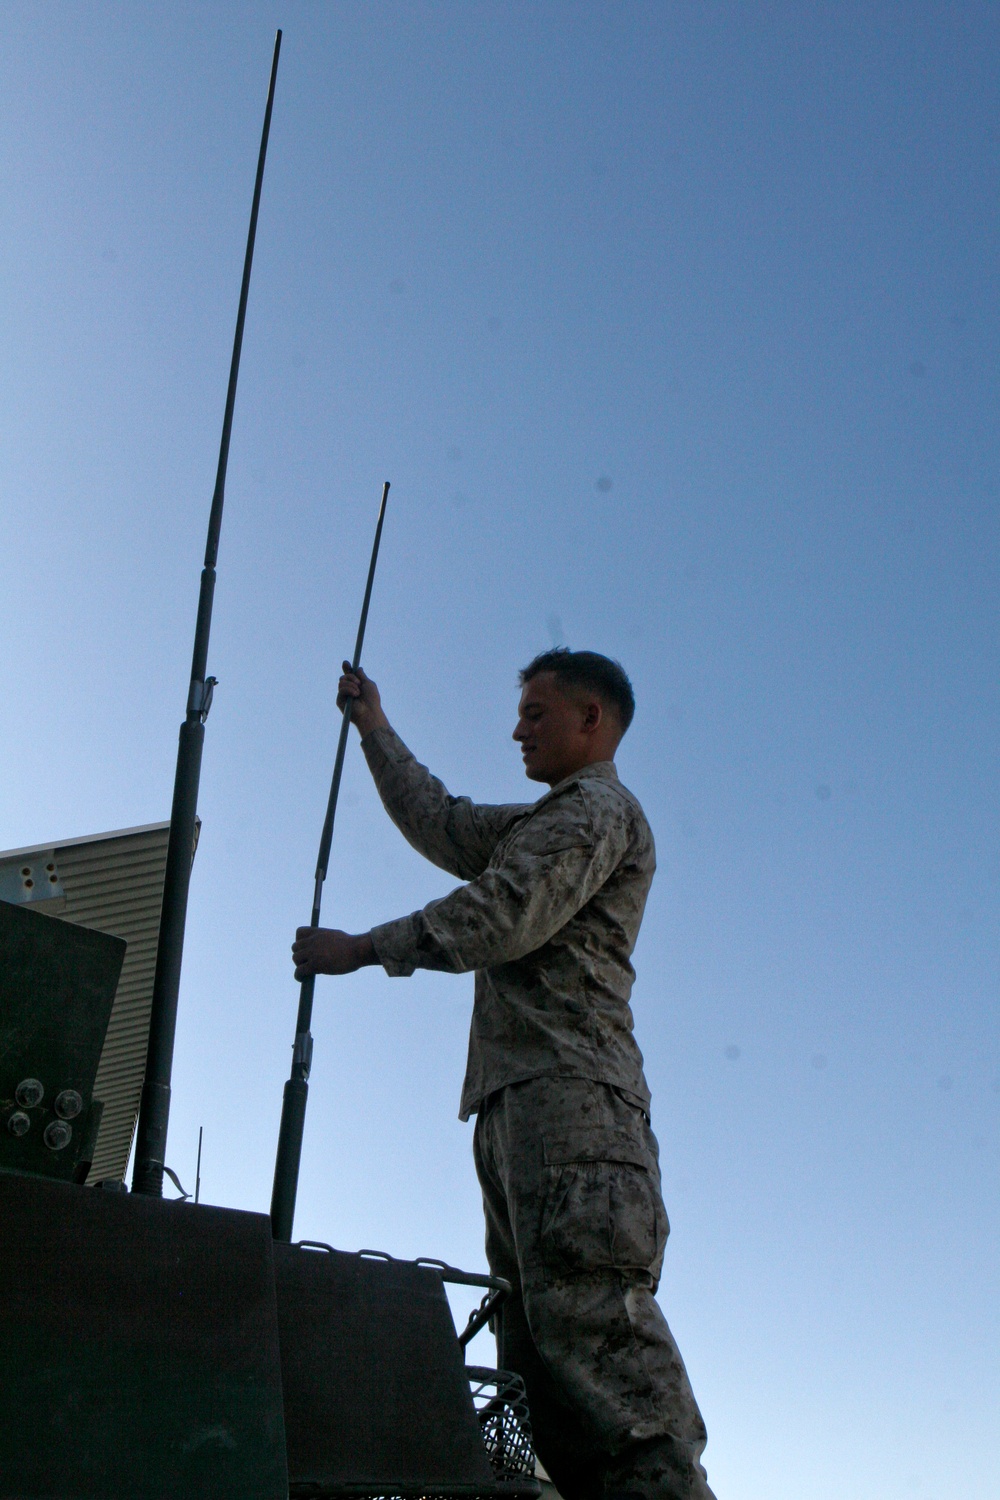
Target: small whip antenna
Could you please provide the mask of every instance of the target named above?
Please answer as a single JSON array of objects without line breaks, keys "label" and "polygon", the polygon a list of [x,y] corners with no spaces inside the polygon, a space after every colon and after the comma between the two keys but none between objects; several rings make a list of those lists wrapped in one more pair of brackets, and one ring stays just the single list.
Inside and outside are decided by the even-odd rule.
[{"label": "small whip antenna", "polygon": [[[313,1048],[313,1040],[310,1029],[316,976],[310,975],[301,981],[291,1072],[284,1089],[271,1203],[272,1234],[276,1240],[290,1242],[294,1216]],[[354,700],[349,697],[344,709],[325,821],[322,833],[317,863],[310,926],[319,926],[323,885],[327,872],[335,818]],[[388,480],[383,489],[352,664],[355,673],[360,662],[389,489]]]}]

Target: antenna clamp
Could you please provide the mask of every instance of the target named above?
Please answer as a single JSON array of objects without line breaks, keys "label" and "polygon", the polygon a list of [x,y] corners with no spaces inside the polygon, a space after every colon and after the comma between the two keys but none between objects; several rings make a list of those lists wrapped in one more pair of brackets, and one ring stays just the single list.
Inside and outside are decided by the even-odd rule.
[{"label": "antenna clamp", "polygon": [[212,704],[217,678],[210,676],[204,682],[197,679],[191,680],[187,705],[187,713],[197,713],[201,722],[205,723]]}]

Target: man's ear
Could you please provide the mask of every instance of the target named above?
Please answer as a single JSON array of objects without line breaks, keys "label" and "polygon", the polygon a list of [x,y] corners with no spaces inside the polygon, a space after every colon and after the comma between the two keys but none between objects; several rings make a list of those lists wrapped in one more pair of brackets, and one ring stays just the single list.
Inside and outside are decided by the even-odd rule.
[{"label": "man's ear", "polygon": [[599,728],[604,718],[603,706],[597,700],[591,700],[586,706],[583,727],[584,732],[593,733]]}]

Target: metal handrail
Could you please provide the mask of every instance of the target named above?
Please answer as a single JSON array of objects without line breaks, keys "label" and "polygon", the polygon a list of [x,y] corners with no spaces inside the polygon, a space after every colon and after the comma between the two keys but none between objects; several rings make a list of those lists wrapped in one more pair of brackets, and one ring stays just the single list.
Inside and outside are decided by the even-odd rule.
[{"label": "metal handrail", "polygon": [[[437,1271],[443,1282],[487,1288],[487,1294],[469,1316],[465,1329],[457,1337],[463,1351],[472,1339],[491,1319],[512,1290],[511,1283],[505,1279],[488,1273],[474,1273],[462,1271],[437,1258],[421,1257],[411,1261],[395,1257],[389,1253],[365,1248],[352,1253],[359,1258],[378,1260],[394,1264],[415,1265]],[[311,1240],[296,1241],[296,1248],[322,1250],[332,1254],[337,1252],[328,1243]]]}]

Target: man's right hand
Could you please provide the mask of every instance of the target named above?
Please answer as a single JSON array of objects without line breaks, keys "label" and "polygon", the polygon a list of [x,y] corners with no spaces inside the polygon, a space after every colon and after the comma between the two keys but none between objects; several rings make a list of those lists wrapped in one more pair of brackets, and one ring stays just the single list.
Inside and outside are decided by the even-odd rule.
[{"label": "man's right hand", "polygon": [[337,705],[343,712],[348,700],[352,700],[352,719],[362,738],[377,728],[390,728],[389,723],[381,707],[379,691],[375,683],[369,679],[360,667],[356,671],[352,669],[350,662],[344,661],[343,672],[338,684]]}]

